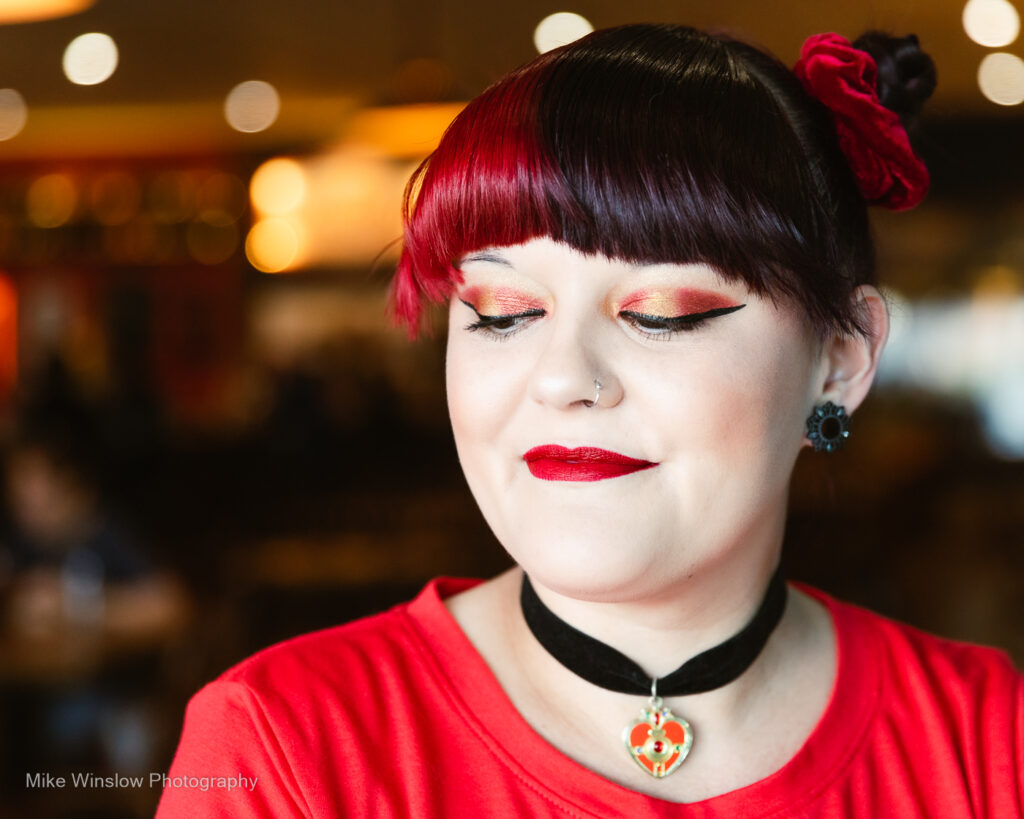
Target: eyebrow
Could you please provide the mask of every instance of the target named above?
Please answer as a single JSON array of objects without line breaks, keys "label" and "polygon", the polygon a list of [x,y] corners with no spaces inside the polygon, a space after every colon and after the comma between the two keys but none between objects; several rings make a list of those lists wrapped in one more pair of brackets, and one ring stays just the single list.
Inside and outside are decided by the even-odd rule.
[{"label": "eyebrow", "polygon": [[462,258],[459,262],[459,266],[469,262],[486,262],[499,265],[513,269],[513,265],[506,259],[498,253],[490,251],[480,251],[482,252],[472,253]]}]

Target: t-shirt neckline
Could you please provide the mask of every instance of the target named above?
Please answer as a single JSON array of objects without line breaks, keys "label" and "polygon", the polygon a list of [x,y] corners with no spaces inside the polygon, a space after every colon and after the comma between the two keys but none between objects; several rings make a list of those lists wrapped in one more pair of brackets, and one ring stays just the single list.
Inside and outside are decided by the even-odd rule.
[{"label": "t-shirt neckline", "polygon": [[775,773],[751,785],[697,802],[682,805],[629,790],[594,773],[549,744],[520,715],[475,647],[443,603],[444,599],[483,582],[477,579],[440,577],[429,582],[407,609],[443,687],[488,748],[532,788],[546,792],[549,798],[562,802],[567,814],[610,815],[681,816],[703,819],[752,816],[764,818],[780,815],[790,817],[811,802],[843,772],[863,740],[880,695],[880,678],[873,643],[852,623],[860,611],[802,583],[794,585],[823,604],[831,616],[837,644],[838,664],[836,680],[828,705],[814,730],[794,757]]}]

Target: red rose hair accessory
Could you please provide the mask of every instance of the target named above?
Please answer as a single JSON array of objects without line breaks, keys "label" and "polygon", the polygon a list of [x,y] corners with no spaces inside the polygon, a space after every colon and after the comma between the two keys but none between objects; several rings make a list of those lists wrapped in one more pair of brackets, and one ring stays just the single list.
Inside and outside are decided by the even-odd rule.
[{"label": "red rose hair accessory", "polygon": [[833,113],[840,145],[856,177],[859,187],[867,201],[896,211],[915,207],[924,198],[929,186],[928,169],[912,149],[905,127],[897,114],[881,104],[877,89],[877,65],[870,54],[853,46],[848,40],[834,33],[813,35],[803,43],[801,55],[793,70],[807,92],[828,107]]}]

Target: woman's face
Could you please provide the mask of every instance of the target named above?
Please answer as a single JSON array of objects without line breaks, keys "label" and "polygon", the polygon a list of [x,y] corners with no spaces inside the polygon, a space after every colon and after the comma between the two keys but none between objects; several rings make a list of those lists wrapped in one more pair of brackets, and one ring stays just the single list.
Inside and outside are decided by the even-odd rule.
[{"label": "woman's face", "polygon": [[[818,398],[823,368],[818,344],[796,310],[753,295],[742,282],[728,282],[707,266],[696,264],[637,265],[581,253],[545,238],[468,254],[460,264],[464,277],[451,298],[447,361],[447,396],[457,449],[470,489],[498,539],[521,566],[551,589],[585,599],[644,597],[717,563],[770,553],[781,536],[790,471],[803,441],[805,419]],[[598,448],[639,463],[573,464],[587,455],[535,447]],[[596,396],[595,378],[603,384],[596,406],[587,406]]]}]

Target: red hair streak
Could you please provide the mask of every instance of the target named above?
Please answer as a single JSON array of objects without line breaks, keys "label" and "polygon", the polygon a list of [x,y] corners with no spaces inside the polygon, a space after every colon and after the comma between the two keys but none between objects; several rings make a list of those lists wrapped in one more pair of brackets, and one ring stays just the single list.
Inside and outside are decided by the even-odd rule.
[{"label": "red hair streak", "polygon": [[818,332],[855,332],[859,318],[850,296],[855,286],[874,281],[874,261],[865,204],[839,145],[829,112],[807,95],[794,75],[774,58],[740,42],[679,25],[626,25],[599,31],[540,56],[492,85],[453,120],[433,155],[419,167],[407,187],[404,206],[404,247],[389,293],[389,313],[415,337],[422,322],[424,302],[445,302],[463,278],[457,264],[469,251],[515,245],[544,235],[584,253],[640,264],[703,262],[731,281],[742,281],[750,292],[795,305]]}]

